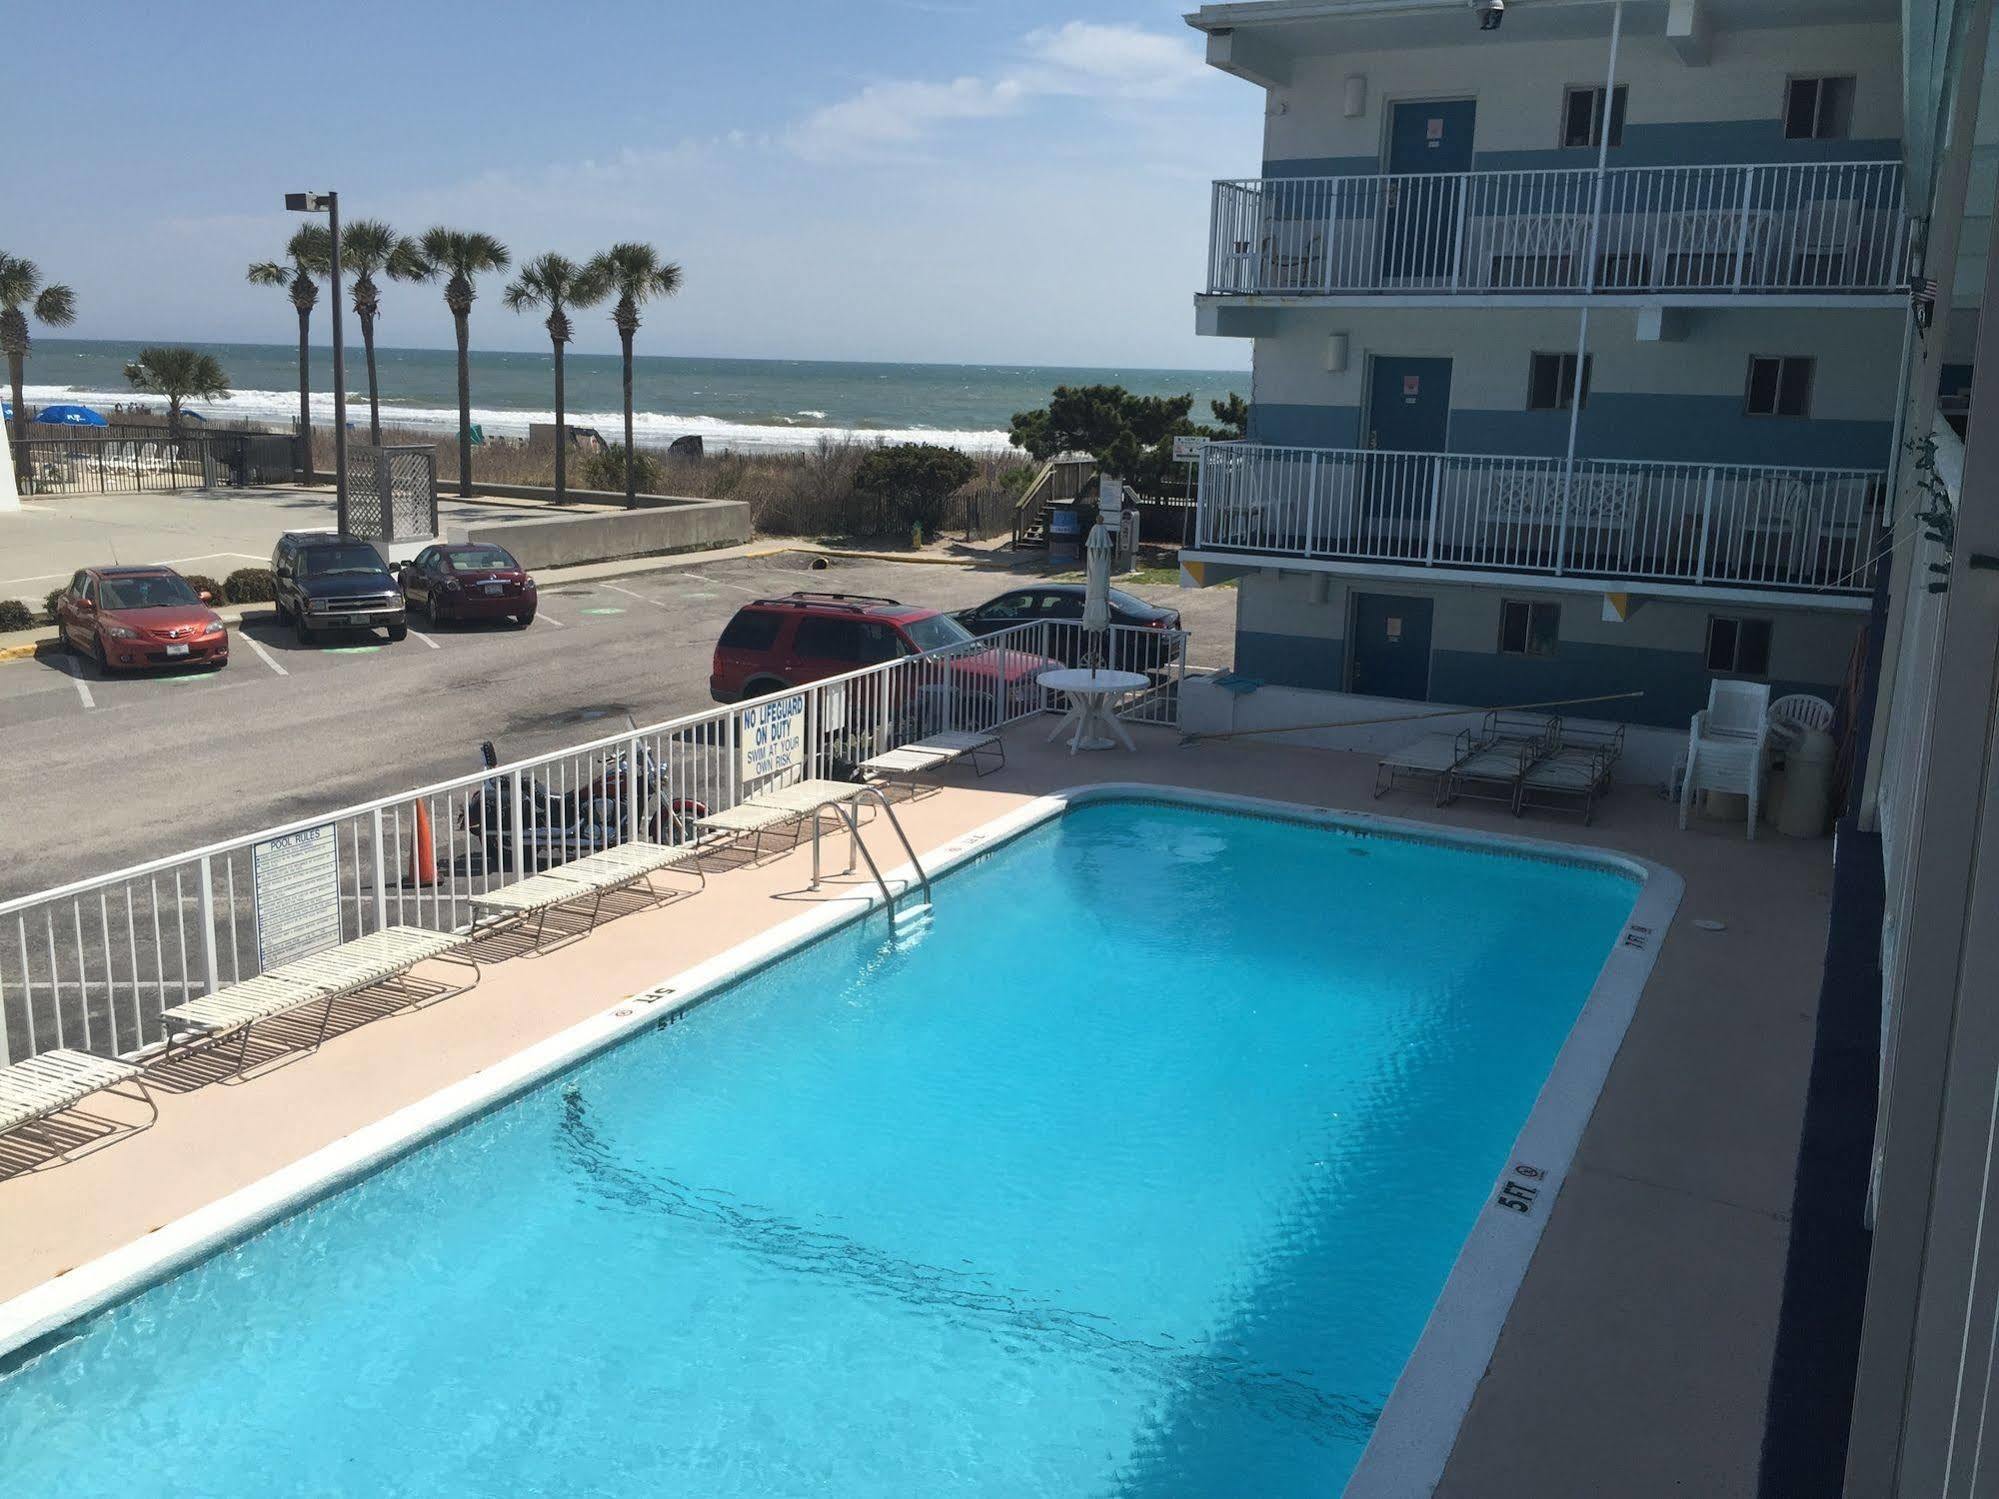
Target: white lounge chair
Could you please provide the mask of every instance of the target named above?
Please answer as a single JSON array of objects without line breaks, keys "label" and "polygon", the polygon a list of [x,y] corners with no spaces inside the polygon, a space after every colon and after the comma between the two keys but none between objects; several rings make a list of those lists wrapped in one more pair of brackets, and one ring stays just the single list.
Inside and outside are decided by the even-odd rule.
[{"label": "white lounge chair", "polygon": [[392,926],[266,971],[262,974],[168,1008],[162,1014],[167,1026],[167,1055],[178,1042],[212,1041],[240,1031],[239,1070],[246,1056],[250,1031],[256,1023],[278,1017],[317,1001],[325,1007],[314,1047],[323,1042],[334,1001],[407,973],[425,961],[440,960],[471,968],[474,981],[450,993],[461,993],[478,983],[478,964],[456,953],[470,937],[405,926]]},{"label": "white lounge chair", "polygon": [[1711,684],[1709,707],[1696,713],[1691,720],[1679,809],[1679,827],[1685,831],[1694,797],[1702,790],[1744,794],[1747,802],[1747,837],[1754,841],[1760,810],[1761,789],[1769,735],[1769,685],[1720,679]]},{"label": "white lounge chair", "polygon": [[1520,780],[1514,809],[1517,816],[1528,806],[1552,807],[1564,800],[1578,806],[1586,826],[1592,819],[1595,803],[1612,785],[1612,770],[1622,754],[1625,733],[1623,725],[1595,728],[1562,724],[1548,753],[1529,764]]},{"label": "white lounge chair", "polygon": [[1441,802],[1445,779],[1463,752],[1459,735],[1445,732],[1431,732],[1423,735],[1381,757],[1377,765],[1377,774],[1373,795],[1377,799],[1401,780],[1428,782],[1435,801]]},{"label": "white lounge chair", "polygon": [[705,882],[697,845],[663,845],[637,840],[606,849],[470,898],[475,914],[474,933],[481,934],[492,927],[482,927],[476,913],[489,912],[492,925],[533,915],[538,917],[533,949],[541,952],[549,911],[588,899],[593,902],[587,932],[595,929],[604,897],[613,891],[649,881],[651,873],[690,863],[704,888]]},{"label": "white lounge chair", "polygon": [[157,1105],[146,1088],[140,1068],[128,1063],[73,1050],[55,1049],[0,1069],[0,1135],[23,1129],[70,1109],[98,1091],[114,1092],[120,1084],[135,1083],[140,1097],[157,1119]]}]

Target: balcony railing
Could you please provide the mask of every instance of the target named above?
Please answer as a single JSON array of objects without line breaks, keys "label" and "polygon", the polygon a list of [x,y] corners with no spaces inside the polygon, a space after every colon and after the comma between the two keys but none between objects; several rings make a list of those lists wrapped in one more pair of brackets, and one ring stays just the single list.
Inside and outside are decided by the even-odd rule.
[{"label": "balcony railing", "polygon": [[1209,294],[1330,295],[1355,294],[1891,294],[1904,287],[1907,227],[1898,162],[1851,162],[1618,169],[1606,172],[1594,258],[1590,253],[1597,175],[1592,169],[1261,179],[1214,183],[1208,286]]},{"label": "balcony railing", "polygon": [[1244,443],[1209,443],[1201,463],[1195,549],[1412,566],[1860,595],[1871,588],[1885,477],[1877,471],[1617,460],[1549,458],[1281,447]]}]

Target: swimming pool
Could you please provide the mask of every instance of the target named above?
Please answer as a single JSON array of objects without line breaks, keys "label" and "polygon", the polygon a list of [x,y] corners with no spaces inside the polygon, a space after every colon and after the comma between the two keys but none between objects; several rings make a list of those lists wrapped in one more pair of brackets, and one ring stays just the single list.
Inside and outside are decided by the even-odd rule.
[{"label": "swimming pool", "polygon": [[1640,889],[1617,868],[1166,803],[1109,799],[1078,805],[940,881],[934,925],[898,942],[875,920],[849,925],[308,1208],[89,1320],[0,1380],[0,1465],[10,1494],[489,1494],[1325,1496],[1353,1466]]}]

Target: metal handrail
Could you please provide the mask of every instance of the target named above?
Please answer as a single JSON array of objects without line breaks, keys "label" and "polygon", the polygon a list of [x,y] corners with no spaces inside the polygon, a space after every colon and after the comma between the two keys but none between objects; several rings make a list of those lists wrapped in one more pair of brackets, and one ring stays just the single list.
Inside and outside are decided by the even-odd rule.
[{"label": "metal handrail", "polygon": [[892,892],[873,857],[860,837],[856,807],[859,801],[871,796],[878,802],[917,875],[926,903],[933,903],[931,882],[886,796],[878,786],[865,785],[853,800],[853,804],[842,806],[842,815],[848,822],[851,836],[883,894],[885,908],[892,925],[895,918],[896,894]]}]

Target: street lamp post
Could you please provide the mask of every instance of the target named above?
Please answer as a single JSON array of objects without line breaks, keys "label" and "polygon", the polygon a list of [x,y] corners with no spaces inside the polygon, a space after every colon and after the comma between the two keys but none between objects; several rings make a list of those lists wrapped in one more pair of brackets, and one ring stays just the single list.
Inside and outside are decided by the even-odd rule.
[{"label": "street lamp post", "polygon": [[[340,230],[337,191],[289,193],[285,196],[286,209],[297,212],[327,212],[331,244],[331,272],[334,405],[336,469],[336,528],[344,535],[349,526],[346,436]],[[311,435],[309,427],[304,439],[310,444]]]}]

